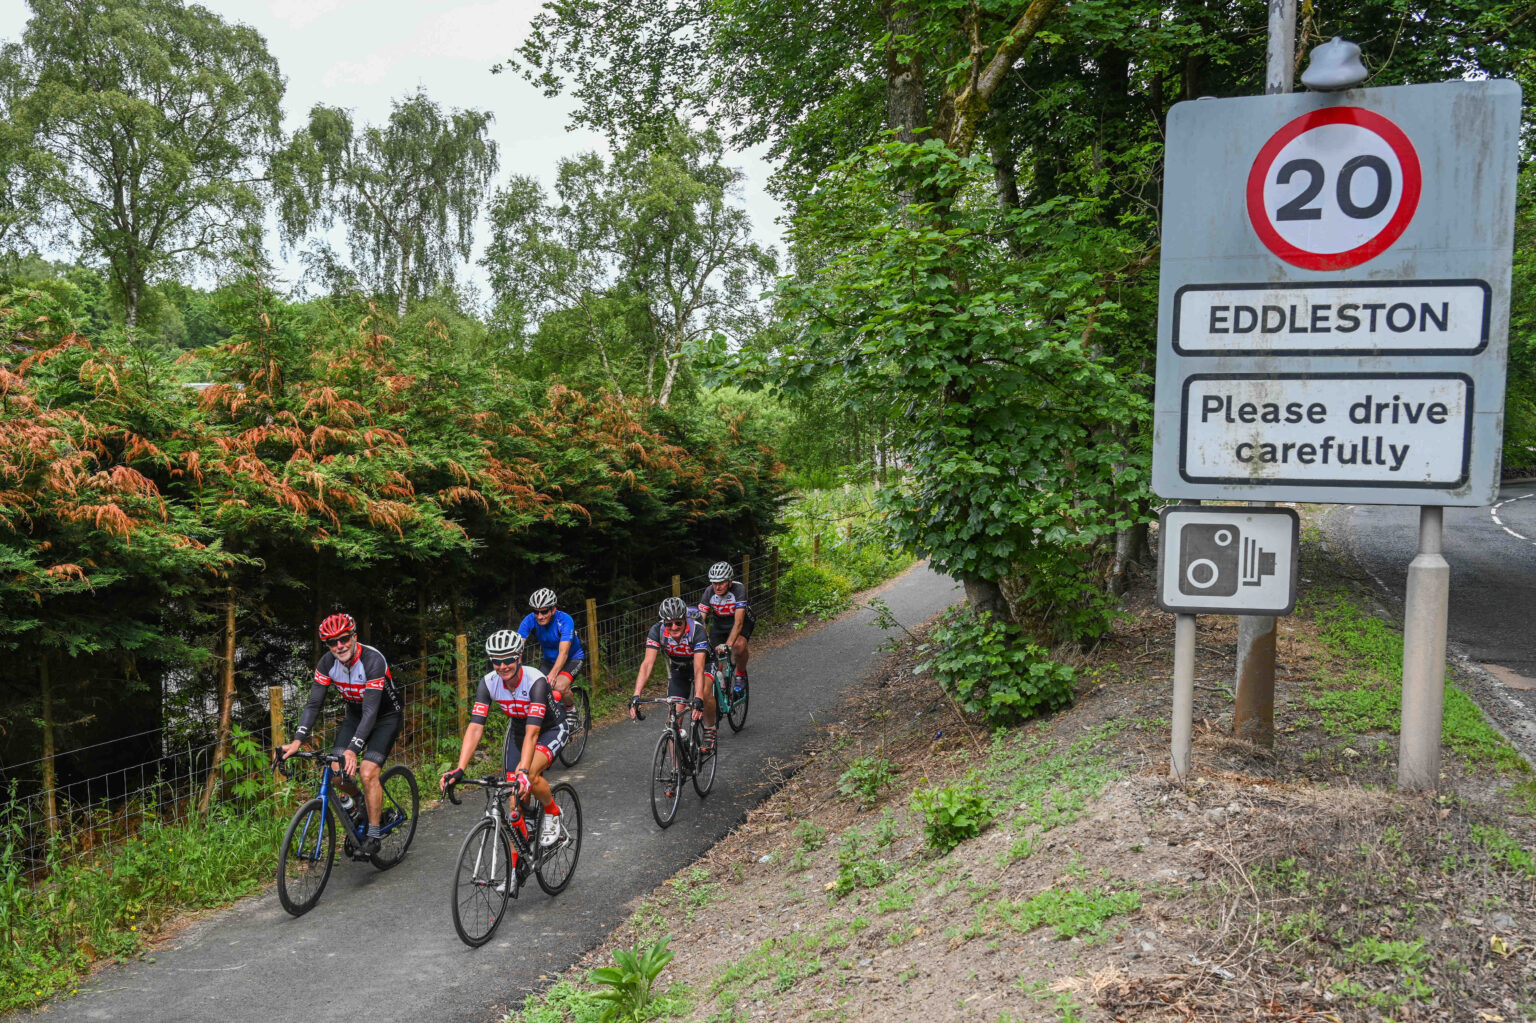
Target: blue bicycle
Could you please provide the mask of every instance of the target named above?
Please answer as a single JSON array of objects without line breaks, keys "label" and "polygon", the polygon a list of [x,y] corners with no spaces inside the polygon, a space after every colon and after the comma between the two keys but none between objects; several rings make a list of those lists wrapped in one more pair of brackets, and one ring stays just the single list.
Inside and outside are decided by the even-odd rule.
[{"label": "blue bicycle", "polygon": [[279,899],[285,910],[297,918],[316,905],[327,883],[335,857],[338,819],[343,824],[343,851],[354,860],[369,860],[378,870],[388,870],[402,860],[415,834],[419,812],[419,789],[413,773],[401,763],[392,766],[382,774],[383,806],[380,821],[382,836],[379,851],[371,856],[360,852],[368,827],[366,812],[360,801],[350,811],[333,789],[331,773],[345,762],[342,754],[298,752],[277,764],[286,776],[291,773],[287,761],[306,758],[323,764],[318,794],[299,807],[289,822],[279,854],[277,875]]}]

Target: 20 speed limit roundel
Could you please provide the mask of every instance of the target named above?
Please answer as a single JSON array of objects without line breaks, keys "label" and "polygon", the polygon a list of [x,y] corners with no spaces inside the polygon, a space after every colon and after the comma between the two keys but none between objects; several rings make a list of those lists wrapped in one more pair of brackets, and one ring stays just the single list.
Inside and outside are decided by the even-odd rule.
[{"label": "20 speed limit roundel", "polygon": [[1345,106],[1313,111],[1291,120],[1267,141],[1255,159],[1247,181],[1246,198],[1251,225],[1268,249],[1285,262],[1309,270],[1335,270],[1357,266],[1379,255],[1402,235],[1416,212],[1422,185],[1420,162],[1411,141],[1392,121],[1370,110]]}]

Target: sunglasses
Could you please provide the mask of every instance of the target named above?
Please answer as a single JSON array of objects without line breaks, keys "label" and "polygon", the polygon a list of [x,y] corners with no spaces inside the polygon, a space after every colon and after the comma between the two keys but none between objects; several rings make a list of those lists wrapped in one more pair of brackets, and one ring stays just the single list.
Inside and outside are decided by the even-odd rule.
[{"label": "sunglasses", "polygon": [[345,636],[324,641],[325,645],[329,647],[339,647],[350,643],[355,638],[355,634],[348,634]]},{"label": "sunglasses", "polygon": [[664,624],[668,627],[674,627],[683,625],[687,619],[665,619]]},{"label": "sunglasses", "polygon": [[515,657],[510,659],[490,658],[490,664],[494,667],[499,667],[518,664],[519,658]]},{"label": "sunglasses", "polygon": [[538,617],[542,617],[547,615],[551,615],[555,612],[556,608],[550,608],[546,609],[538,609],[534,610],[534,614]]}]

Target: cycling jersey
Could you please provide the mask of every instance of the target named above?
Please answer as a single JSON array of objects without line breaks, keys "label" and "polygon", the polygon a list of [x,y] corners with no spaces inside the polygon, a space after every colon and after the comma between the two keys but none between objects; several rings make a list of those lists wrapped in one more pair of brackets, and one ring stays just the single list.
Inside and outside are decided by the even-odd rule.
[{"label": "cycling jersey", "polygon": [[647,636],[645,646],[663,651],[674,670],[692,666],[694,653],[709,651],[708,638],[704,629],[699,623],[689,620],[684,630],[675,636],[667,632],[664,623],[659,621],[654,624]]},{"label": "cycling jersey", "polygon": [[709,635],[712,643],[717,644],[724,642],[729,636],[734,626],[735,611],[741,610],[746,611],[739,635],[749,639],[755,629],[755,616],[748,606],[746,588],[740,581],[734,581],[727,588],[725,594],[716,594],[713,585],[707,587],[700,596],[697,609],[701,617],[707,617],[709,622]]},{"label": "cycling jersey", "polygon": [[483,676],[477,691],[470,718],[472,722],[484,725],[493,703],[500,707],[512,720],[508,728],[525,728],[531,724],[538,724],[543,730],[564,722],[566,712],[564,705],[554,699],[552,687],[544,673],[525,665],[520,668],[520,676],[510,684],[503,682],[499,674],[493,671]]},{"label": "cycling jersey", "polygon": [[385,657],[378,649],[357,642],[352,662],[342,664],[330,650],[323,654],[316,668],[310,696],[294,734],[302,742],[309,734],[318,716],[328,690],[334,685],[348,705],[359,705],[359,721],[349,744],[358,753],[362,752],[380,715],[399,714],[404,710],[403,694],[393,679]]},{"label": "cycling jersey", "polygon": [[558,610],[551,617],[550,622],[541,626],[533,613],[528,614],[519,625],[517,631],[526,639],[535,636],[545,659],[552,662],[558,657],[560,642],[570,642],[571,646],[567,656],[568,660],[585,659],[584,650],[573,619],[569,614]]}]

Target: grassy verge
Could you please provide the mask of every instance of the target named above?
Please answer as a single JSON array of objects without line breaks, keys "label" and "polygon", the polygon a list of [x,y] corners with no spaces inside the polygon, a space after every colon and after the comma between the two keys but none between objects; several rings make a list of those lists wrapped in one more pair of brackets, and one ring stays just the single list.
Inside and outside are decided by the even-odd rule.
[{"label": "grassy verge", "polygon": [[892,549],[874,506],[875,485],[802,492],[786,509],[783,519],[789,530],[781,540],[781,552],[792,563],[779,587],[779,618],[802,626],[808,617],[831,617],[851,607],[851,595],[897,575],[913,563],[911,553]]}]

